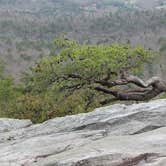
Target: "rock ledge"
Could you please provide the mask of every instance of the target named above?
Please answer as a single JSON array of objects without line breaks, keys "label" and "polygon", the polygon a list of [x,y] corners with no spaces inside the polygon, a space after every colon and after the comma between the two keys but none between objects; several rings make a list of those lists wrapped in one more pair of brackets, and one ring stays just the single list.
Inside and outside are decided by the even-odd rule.
[{"label": "rock ledge", "polygon": [[91,113],[68,116],[61,118],[56,118],[45,122],[41,124],[33,125],[30,120],[0,119],[0,165],[3,166],[166,166],[166,100],[155,100],[148,103],[135,104],[128,106],[122,104],[118,104],[97,109]]}]

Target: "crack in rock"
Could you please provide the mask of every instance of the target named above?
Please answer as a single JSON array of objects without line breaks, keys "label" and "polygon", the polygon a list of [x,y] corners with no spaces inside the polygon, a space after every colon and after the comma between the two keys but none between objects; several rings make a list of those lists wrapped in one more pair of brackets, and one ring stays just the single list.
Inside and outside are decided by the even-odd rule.
[{"label": "crack in rock", "polygon": [[114,166],[135,166],[141,163],[141,162],[146,163],[150,163],[154,162],[155,159],[159,158],[159,154],[153,153],[144,153],[146,154],[141,154],[137,156],[136,157],[123,159],[124,161],[121,163]]},{"label": "crack in rock", "polygon": [[160,126],[150,125],[148,126],[147,126],[138,131],[135,132],[129,135],[134,135],[143,133],[154,130],[165,126]]},{"label": "crack in rock", "polygon": [[[160,155],[155,153],[144,153],[146,154],[141,154],[135,157],[128,158],[124,158],[121,160],[123,160],[122,162],[118,164],[118,163],[111,164],[111,166],[136,166],[141,163],[150,163],[154,162],[154,160],[160,157]],[[101,157],[101,160],[96,160],[98,161],[94,162],[96,159],[97,158],[92,158],[81,160],[72,165],[73,166],[92,166],[90,165],[97,166],[109,166],[111,162],[111,160],[108,156],[108,158],[104,158],[102,159]],[[104,159],[104,163],[103,161]]]}]

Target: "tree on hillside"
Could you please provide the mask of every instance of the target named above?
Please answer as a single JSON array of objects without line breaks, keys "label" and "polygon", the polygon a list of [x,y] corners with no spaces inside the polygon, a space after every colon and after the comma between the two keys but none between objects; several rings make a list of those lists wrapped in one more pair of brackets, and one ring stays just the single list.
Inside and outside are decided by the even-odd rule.
[{"label": "tree on hillside", "polygon": [[16,106],[15,108],[16,99],[21,93],[21,88],[19,86],[15,86],[12,78],[4,73],[4,63],[0,58],[0,117],[8,117],[13,118],[12,115],[13,112],[17,110],[15,110]]},{"label": "tree on hillside", "polygon": [[27,87],[26,88],[26,92],[35,95],[48,96],[52,96],[53,102],[55,102],[60,111],[62,109],[68,110],[66,114],[70,112],[72,113],[80,110],[84,111],[94,107],[106,104],[114,100],[134,100],[138,101],[143,100],[149,100],[161,93],[166,91],[166,83],[158,77],[154,77],[146,82],[133,74],[141,74],[140,70],[143,64],[147,62],[151,58],[152,52],[147,51],[140,47],[135,48],[125,45],[92,45],[86,44],[82,45],[70,40],[64,36],[60,36],[55,42],[56,47],[59,51],[56,55],[47,58],[43,58],[41,62],[36,63],[35,67],[31,69],[31,73],[27,75],[26,80]]}]

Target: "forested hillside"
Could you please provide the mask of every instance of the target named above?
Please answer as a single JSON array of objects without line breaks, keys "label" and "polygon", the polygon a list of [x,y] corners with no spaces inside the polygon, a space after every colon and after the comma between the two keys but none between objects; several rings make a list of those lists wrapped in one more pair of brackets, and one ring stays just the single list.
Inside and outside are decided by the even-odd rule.
[{"label": "forested hillside", "polygon": [[[166,46],[165,38],[166,36],[166,10],[159,10],[159,8],[164,8],[165,4],[165,0],[155,1],[127,1],[121,0],[117,1],[111,0],[105,0],[101,1],[93,0],[89,1],[77,0],[73,1],[67,0],[51,0],[47,1],[43,0],[42,1],[36,0],[27,1],[21,0],[0,0],[0,55],[6,64],[6,72],[12,74],[17,81],[20,77],[20,73],[33,64],[34,59],[49,55],[52,51],[52,42],[56,35],[64,33],[82,43],[115,43],[113,42],[122,43],[130,43],[135,46],[138,45],[142,45],[150,49],[157,49],[163,52]],[[148,11],[140,6],[147,6],[156,10]]]}]

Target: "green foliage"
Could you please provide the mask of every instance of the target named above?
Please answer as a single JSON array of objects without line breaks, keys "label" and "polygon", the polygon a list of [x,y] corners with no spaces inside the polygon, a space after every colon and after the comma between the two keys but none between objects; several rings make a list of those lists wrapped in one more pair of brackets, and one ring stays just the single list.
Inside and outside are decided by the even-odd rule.
[{"label": "green foliage", "polygon": [[95,108],[101,106],[102,101],[110,97],[95,90],[96,82],[106,79],[110,82],[116,79],[122,70],[128,70],[131,72],[137,72],[145,62],[149,60],[151,53],[140,47],[133,48],[128,45],[120,45],[116,44],[112,45],[100,45],[80,44],[75,41],[69,40],[66,36],[62,35],[54,41],[56,50],[58,50],[57,54],[52,56],[43,58],[34,65],[34,67],[31,67],[29,72],[24,75],[24,86],[15,86],[12,79],[3,75],[3,66],[2,68],[0,84],[0,116],[3,117],[31,119],[34,122],[42,122],[50,118],[92,111]]},{"label": "green foliage", "polygon": [[[30,102],[32,105],[28,104],[23,104],[23,107],[29,106],[25,110],[29,109],[30,112],[34,112],[39,111],[41,114],[42,112],[46,115],[44,112],[50,113],[49,112],[54,110],[55,112],[54,116],[61,116],[78,113],[90,111],[96,107],[100,107],[100,101],[106,99],[108,96],[95,91],[94,88],[95,84],[95,80],[101,80],[110,75],[110,81],[116,79],[117,75],[114,73],[118,73],[122,70],[130,70],[130,72],[137,72],[141,67],[150,57],[150,52],[145,50],[141,47],[132,48],[127,45],[100,45],[80,44],[74,41],[69,40],[66,36],[61,35],[60,37],[55,40],[55,45],[57,49],[60,49],[58,53],[54,56],[48,57],[43,58],[41,61],[37,62],[35,66],[31,68],[31,72],[25,75],[24,80],[26,85],[25,90],[29,97],[37,100],[38,105],[32,106],[34,105]],[[41,103],[39,98],[42,98]],[[45,104],[48,107],[44,107]],[[46,117],[41,119],[46,119]]]},{"label": "green foliage", "polygon": [[0,62],[0,79],[4,78],[3,77],[4,65],[3,61],[1,59]]},{"label": "green foliage", "polygon": [[[21,95],[22,93],[22,88],[18,86],[15,86],[13,82],[12,78],[8,77],[3,74],[3,62],[1,62],[2,64],[0,68],[1,68],[0,71],[0,116],[3,117],[13,117],[13,116],[15,113],[16,103],[17,103],[16,101],[17,97]],[[14,113],[14,114],[12,113],[13,111]]]},{"label": "green foliage", "polygon": [[49,106],[47,102],[46,104],[45,100],[39,96],[33,96],[29,94],[25,95],[23,95],[17,98],[17,109],[16,114],[14,114],[16,118],[31,119],[33,123],[34,122],[44,122],[42,121],[47,120],[47,110]]},{"label": "green foliage", "polygon": [[166,37],[163,37],[159,39],[160,49],[160,51],[164,52],[165,50],[166,52]]}]

